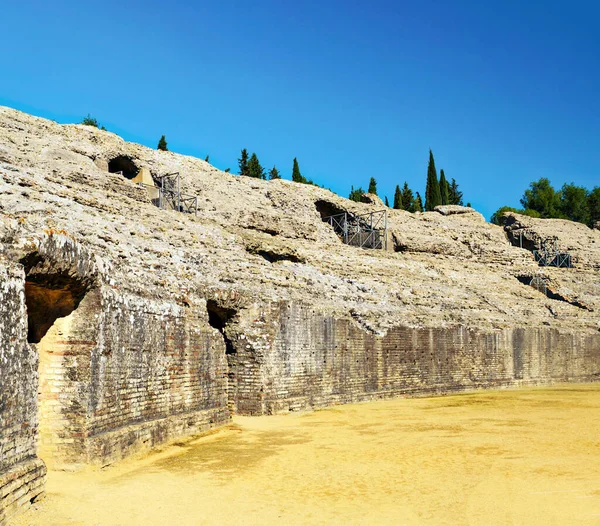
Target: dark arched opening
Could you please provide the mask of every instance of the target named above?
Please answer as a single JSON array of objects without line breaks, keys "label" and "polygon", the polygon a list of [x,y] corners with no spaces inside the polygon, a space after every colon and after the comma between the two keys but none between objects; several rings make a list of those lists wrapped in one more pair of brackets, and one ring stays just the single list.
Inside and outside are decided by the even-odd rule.
[{"label": "dark arched opening", "polygon": [[27,340],[38,352],[38,455],[50,466],[63,466],[76,462],[76,457],[82,451],[84,436],[86,407],[81,398],[82,394],[78,386],[85,375],[89,354],[94,343],[81,335],[81,327],[88,327],[92,320],[83,315],[85,322],[76,322],[71,316],[80,306],[91,286],[91,282],[78,276],[76,269],[46,258],[35,252],[21,259],[25,272],[25,301],[27,309],[28,334]]},{"label": "dark arched opening", "polygon": [[237,314],[236,310],[220,306],[215,300],[207,300],[207,309],[209,324],[220,332],[224,342],[227,364],[227,392],[228,408],[231,413],[236,412],[236,404],[238,388],[238,380],[236,372],[239,368],[239,360],[236,349],[227,334],[227,326]]},{"label": "dark arched opening", "polygon": [[346,212],[346,210],[328,201],[322,200],[317,200],[315,203],[316,208],[320,215],[321,219],[325,219],[331,216],[342,214]]},{"label": "dark arched opening", "polygon": [[57,319],[67,316],[76,309],[88,290],[88,285],[81,280],[73,277],[69,272],[63,269],[54,269],[36,252],[25,257],[21,262],[24,266],[26,275],[25,288],[25,296],[28,319],[28,343],[39,343]]},{"label": "dark arched opening", "polygon": [[108,166],[108,171],[112,173],[120,173],[129,180],[135,178],[139,171],[139,169],[135,163],[130,157],[122,155],[114,158],[109,161]]}]

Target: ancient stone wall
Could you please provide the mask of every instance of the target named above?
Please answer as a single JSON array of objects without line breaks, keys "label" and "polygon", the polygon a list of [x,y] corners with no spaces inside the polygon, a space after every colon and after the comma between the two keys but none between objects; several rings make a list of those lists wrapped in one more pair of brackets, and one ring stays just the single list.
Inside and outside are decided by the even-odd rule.
[{"label": "ancient stone wall", "polygon": [[0,525],[17,510],[28,506],[31,501],[44,492],[45,465],[36,458],[37,408],[36,400],[37,390],[37,353],[27,342],[27,324],[23,268],[0,259]]},{"label": "ancient stone wall", "polygon": [[524,385],[547,384],[560,381],[576,382],[597,381],[600,377],[600,334],[563,333],[549,328],[516,328],[486,332],[463,327],[431,328],[397,327],[380,336],[366,331],[350,318],[341,318],[321,313],[309,306],[286,302],[274,306],[258,316],[253,312],[246,318],[255,318],[244,326],[245,340],[239,342],[233,370],[237,384],[237,396],[234,405],[239,413],[259,414],[318,407],[402,395],[444,394],[472,389]]}]

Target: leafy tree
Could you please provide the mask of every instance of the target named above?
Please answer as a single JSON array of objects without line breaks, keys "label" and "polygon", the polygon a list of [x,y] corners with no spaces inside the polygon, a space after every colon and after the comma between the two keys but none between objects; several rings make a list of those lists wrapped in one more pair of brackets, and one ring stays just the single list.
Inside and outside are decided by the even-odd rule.
[{"label": "leafy tree", "polygon": [[273,167],[269,172],[269,178],[270,180],[281,179],[280,173],[276,167],[277,166],[273,166]]},{"label": "leafy tree", "polygon": [[205,158],[205,162],[209,162],[209,156],[208,154]]},{"label": "leafy tree", "polygon": [[348,198],[353,201],[357,202],[361,202],[362,195],[366,192],[360,187],[355,190],[353,186],[352,185],[351,190],[351,191]]},{"label": "leafy tree", "polygon": [[168,151],[167,143],[165,135],[162,135],[158,143],[157,148],[159,150],[164,151]]},{"label": "leafy tree", "polygon": [[425,208],[427,211],[431,211],[442,202],[439,181],[438,181],[434,158],[431,149],[429,155],[425,200]]},{"label": "leafy tree", "polygon": [[587,189],[572,184],[564,184],[560,192],[560,210],[564,216],[573,221],[580,222],[586,224],[590,224],[590,214],[588,197],[588,193]]},{"label": "leafy tree", "polygon": [[230,172],[230,168],[229,167],[224,170],[225,173],[229,173]]},{"label": "leafy tree", "polygon": [[600,221],[600,187],[596,187],[588,194],[588,209],[590,214],[589,225],[591,228],[596,221]]},{"label": "leafy tree", "polygon": [[440,178],[439,182],[441,198],[441,204],[444,205],[450,204],[449,201],[449,189],[450,191],[449,185],[445,177],[444,169],[440,169]]},{"label": "leafy tree", "polygon": [[370,180],[368,189],[368,193],[372,194],[377,195],[377,185],[376,181],[374,177],[371,177]]},{"label": "leafy tree", "polygon": [[449,204],[454,205],[458,205],[463,206],[463,192],[458,190],[458,185],[453,177],[449,186],[449,196],[448,200]]},{"label": "leafy tree", "polygon": [[422,200],[420,195],[417,191],[413,207],[415,212],[423,212],[424,210]]},{"label": "leafy tree", "polygon": [[261,165],[256,154],[253,152],[248,162],[248,176],[259,179],[266,179],[266,177],[264,169]]},{"label": "leafy tree", "polygon": [[402,194],[398,185],[396,185],[396,187],[394,197],[393,208],[396,209],[403,209],[404,207],[403,208]]},{"label": "leafy tree", "polygon": [[103,131],[107,131],[106,130],[105,126],[100,126],[96,118],[92,117],[89,113],[86,117],[84,117],[80,123],[81,124],[89,126],[95,127]]},{"label": "leafy tree", "polygon": [[504,212],[511,212],[520,213],[520,211],[515,208],[507,206],[504,206],[500,208],[491,216],[490,221],[492,223],[500,226],[504,225],[505,219],[503,215]]},{"label": "leafy tree", "polygon": [[389,208],[389,203],[388,198],[389,197],[385,196],[385,206]]},{"label": "leafy tree", "polygon": [[241,156],[238,160],[239,172],[240,175],[248,176],[249,175],[248,164],[248,153],[246,148],[245,148],[241,150]]},{"label": "leafy tree", "polygon": [[532,182],[529,189],[525,191],[524,195],[520,201],[524,209],[537,210],[542,218],[558,218],[562,217],[561,208],[560,192],[556,192],[547,178],[541,178],[536,182]]},{"label": "leafy tree", "polygon": [[401,201],[402,203],[402,208],[410,212],[416,212],[415,203],[415,199],[412,191],[408,185],[405,181],[402,191]]},{"label": "leafy tree", "polygon": [[504,212],[513,212],[524,215],[532,217],[538,218],[541,216],[537,211],[529,209],[518,209],[511,207],[507,206],[503,206],[496,211],[491,217],[490,222],[497,225],[503,226],[505,222],[505,218],[503,215]]},{"label": "leafy tree", "polygon": [[98,128],[99,126],[97,119],[88,114],[86,117],[84,117],[80,123],[81,124]]}]

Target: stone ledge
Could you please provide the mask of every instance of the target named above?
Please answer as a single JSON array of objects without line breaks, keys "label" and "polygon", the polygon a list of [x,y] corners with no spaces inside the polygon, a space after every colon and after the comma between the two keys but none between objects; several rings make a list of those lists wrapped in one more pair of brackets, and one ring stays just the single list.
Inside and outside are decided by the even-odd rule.
[{"label": "stone ledge", "polygon": [[0,475],[0,526],[5,526],[10,518],[16,514],[28,509],[31,503],[35,500],[40,498],[44,495],[46,474],[46,467],[43,461],[37,457],[17,464],[9,471]]},{"label": "stone ledge", "polygon": [[[143,449],[148,449],[171,440],[205,432],[213,428],[224,425],[230,422],[231,417],[227,407],[185,413],[122,427],[118,429],[91,436],[87,440],[88,462],[92,464],[106,466]],[[79,469],[78,464],[68,466],[56,466],[60,469]]]}]

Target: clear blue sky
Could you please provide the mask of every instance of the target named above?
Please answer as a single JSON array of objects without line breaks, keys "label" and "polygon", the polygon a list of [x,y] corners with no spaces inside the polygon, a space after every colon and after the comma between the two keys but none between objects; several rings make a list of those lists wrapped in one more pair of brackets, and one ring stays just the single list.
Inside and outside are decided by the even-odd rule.
[{"label": "clear blue sky", "polygon": [[600,4],[596,1],[368,1],[180,1],[73,1],[5,0],[0,7],[0,103],[62,122],[76,122],[89,113],[125,139],[155,147],[161,134],[166,134],[170,150],[204,158],[208,154],[216,167],[236,169],[241,148],[256,152],[267,169],[275,165],[290,179],[293,157],[297,157],[304,175],[346,197],[352,185],[366,187],[371,176],[378,180],[379,195],[392,197],[395,185],[405,181],[423,196],[429,148],[433,150],[437,167],[457,180],[467,200],[488,218],[501,205],[516,206],[528,183],[545,175],[557,187],[568,181],[589,187],[600,184]]}]

